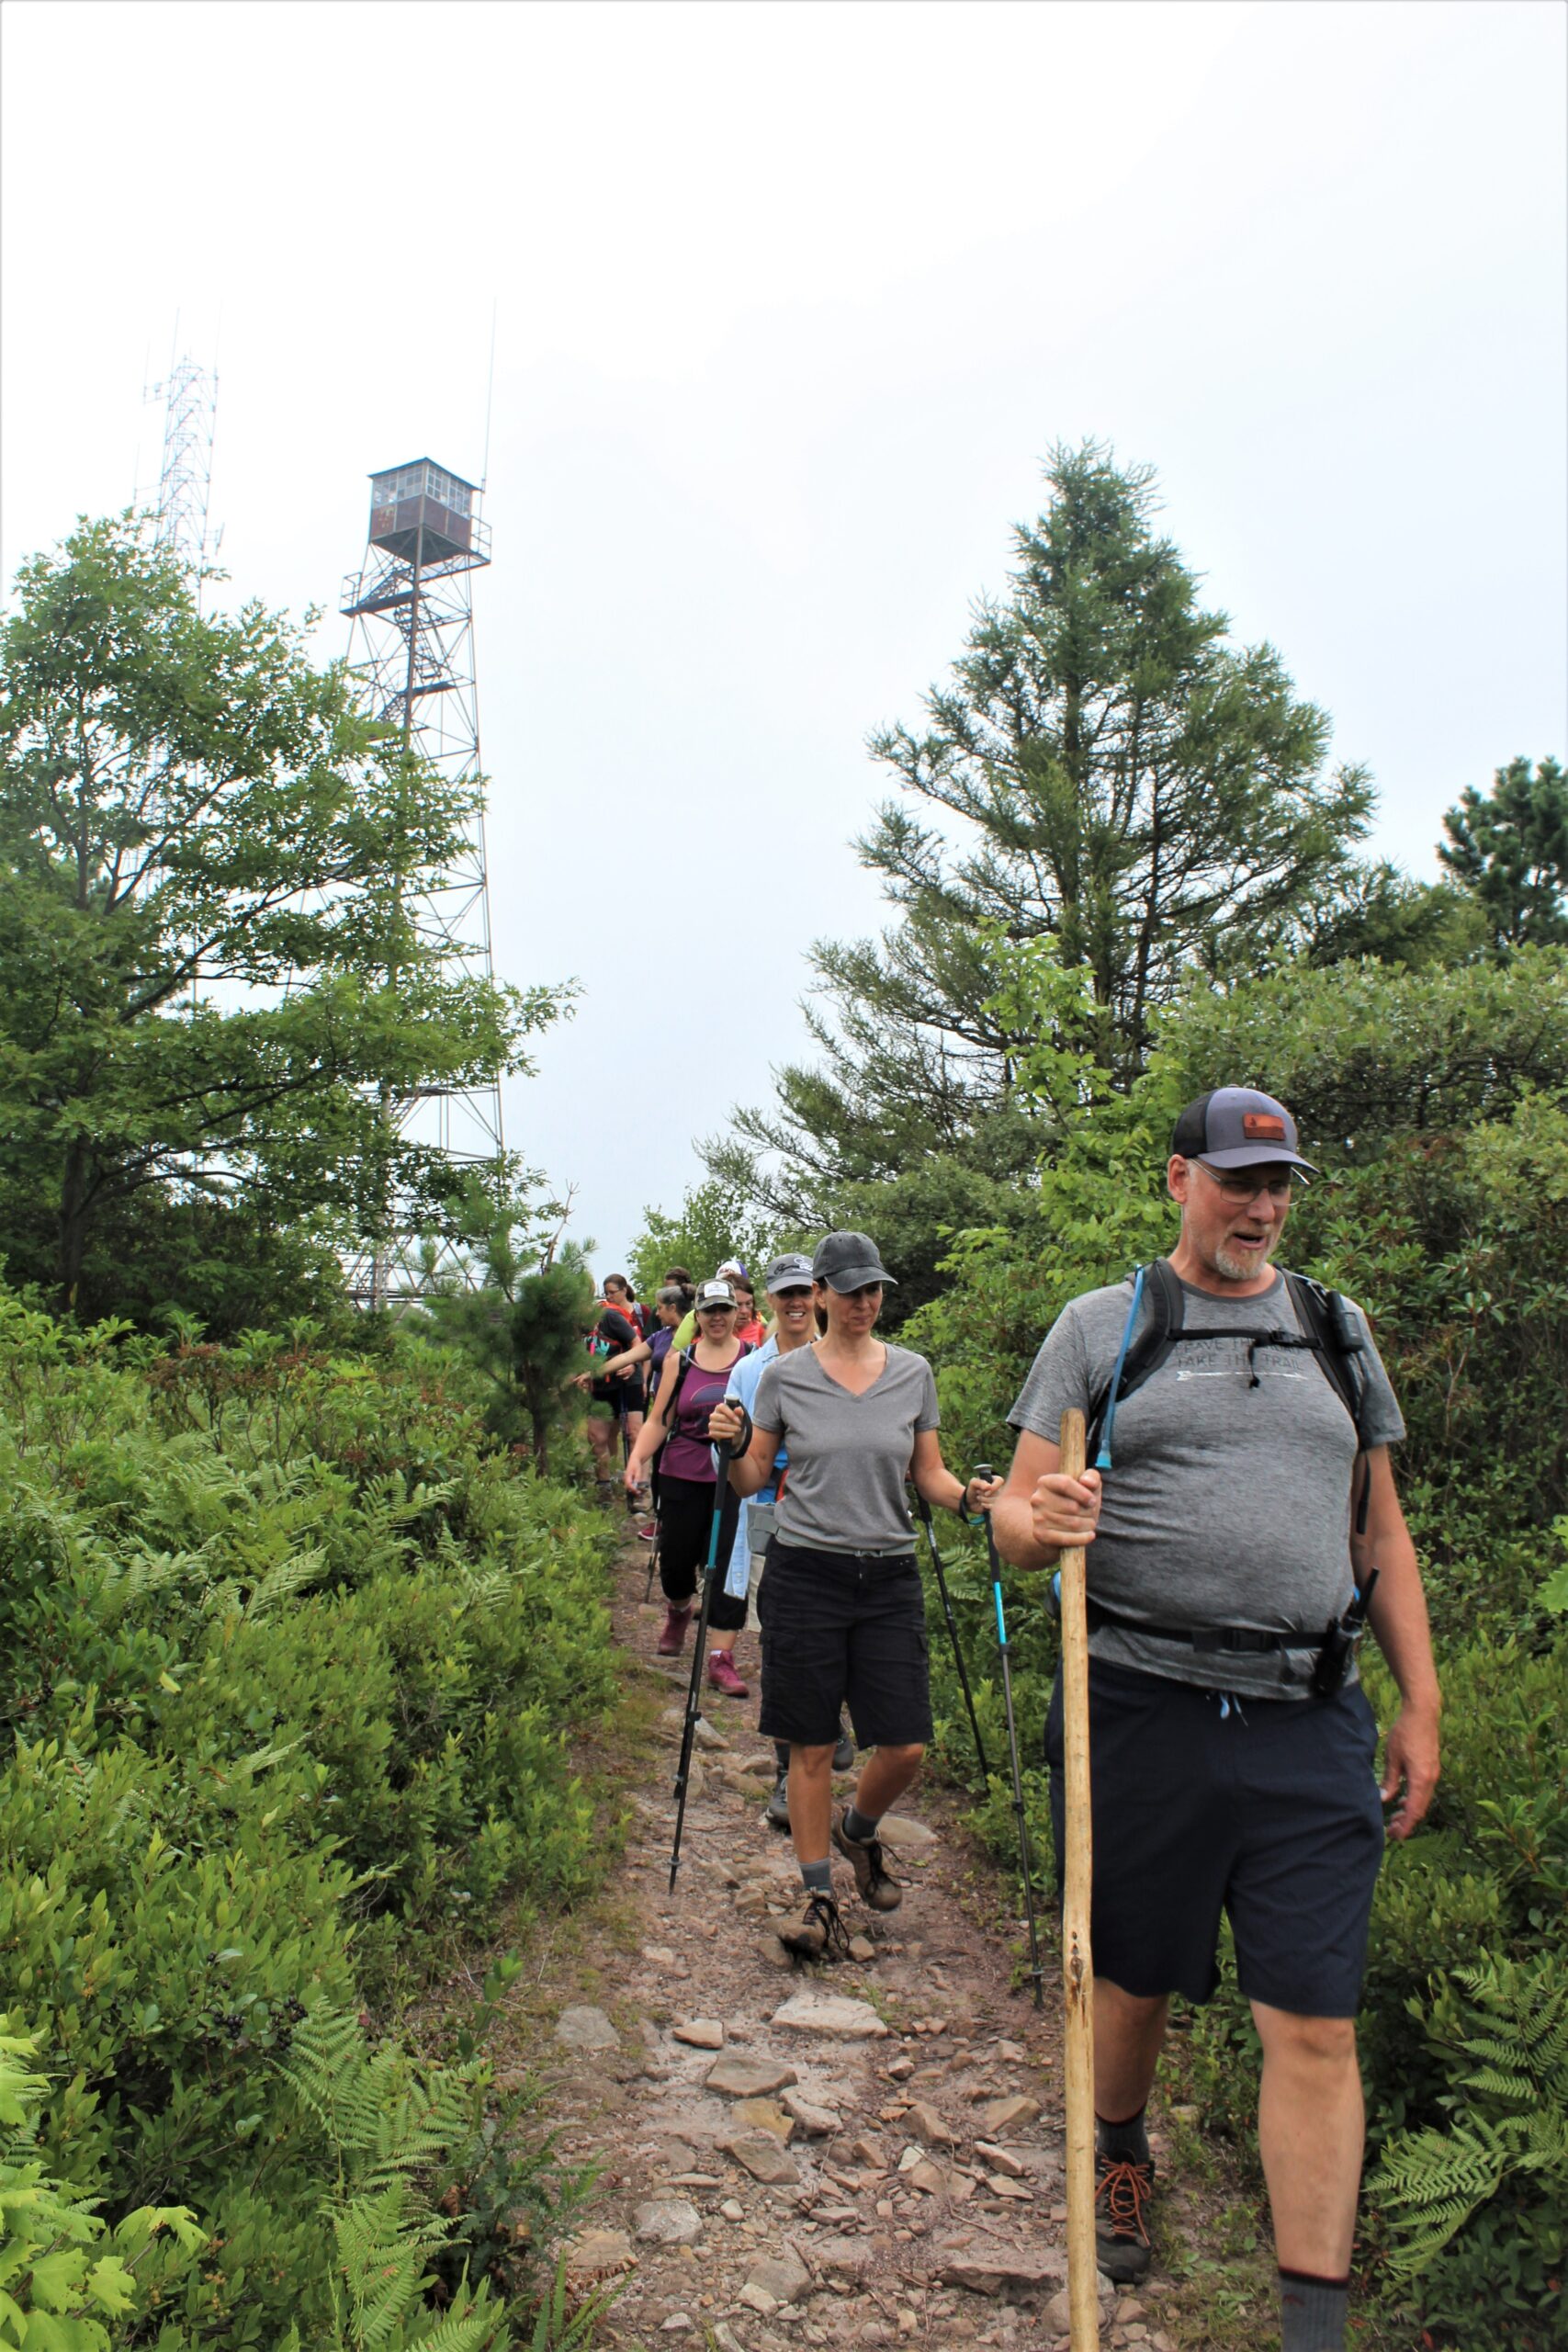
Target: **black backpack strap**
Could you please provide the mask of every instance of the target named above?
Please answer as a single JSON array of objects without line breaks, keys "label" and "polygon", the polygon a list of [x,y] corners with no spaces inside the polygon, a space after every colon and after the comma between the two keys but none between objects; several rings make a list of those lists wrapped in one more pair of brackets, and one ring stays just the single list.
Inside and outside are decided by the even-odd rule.
[{"label": "black backpack strap", "polygon": [[1325,1374],[1356,1425],[1359,1442],[1361,1434],[1361,1414],[1365,1380],[1357,1358],[1365,1353],[1365,1339],[1358,1315],[1342,1295],[1306,1276],[1281,1270],[1299,1322],[1312,1342]]},{"label": "black backpack strap", "polygon": [[1123,1330],[1123,1346],[1118,1350],[1120,1378],[1115,1370],[1091,1402],[1086,1430],[1086,1460],[1096,1461],[1108,1415],[1113,1419],[1112,1408],[1135,1391],[1165,1362],[1183,1329],[1184,1293],[1167,1259],[1158,1259],[1133,1272],[1134,1298],[1129,1310],[1129,1326],[1137,1317],[1139,1329]]}]

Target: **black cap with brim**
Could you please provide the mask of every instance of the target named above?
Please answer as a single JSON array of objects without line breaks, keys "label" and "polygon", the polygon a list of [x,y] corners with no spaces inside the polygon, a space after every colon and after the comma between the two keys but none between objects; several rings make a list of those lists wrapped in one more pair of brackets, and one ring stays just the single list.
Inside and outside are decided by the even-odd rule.
[{"label": "black cap with brim", "polygon": [[1176,1123],[1171,1144],[1172,1154],[1202,1160],[1214,1170],[1226,1170],[1269,1164],[1288,1164],[1315,1174],[1317,1169],[1299,1153],[1296,1123],[1281,1102],[1258,1090],[1226,1086],[1204,1094],[1184,1107]]},{"label": "black cap with brim", "polygon": [[896,1280],[883,1266],[876,1246],[870,1237],[859,1231],[838,1231],[829,1234],[817,1248],[812,1265],[813,1279],[842,1294],[874,1284],[897,1287]]}]

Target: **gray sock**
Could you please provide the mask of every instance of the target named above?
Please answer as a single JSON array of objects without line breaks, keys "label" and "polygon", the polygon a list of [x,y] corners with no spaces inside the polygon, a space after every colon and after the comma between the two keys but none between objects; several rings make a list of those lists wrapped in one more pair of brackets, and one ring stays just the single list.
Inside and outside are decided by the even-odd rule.
[{"label": "gray sock", "polygon": [[1097,2116],[1096,2143],[1098,2152],[1114,2161],[1145,2164],[1151,2160],[1145,2123],[1146,2106],[1124,2120],[1115,2121]]},{"label": "gray sock", "polygon": [[875,1838],[881,1816],[868,1818],[861,1814],[852,1803],[846,1808],[843,1819],[844,1835],[857,1842],[867,1843]]},{"label": "gray sock", "polygon": [[808,1892],[831,1894],[832,1887],[830,1860],[800,1864],[803,1883]]},{"label": "gray sock", "polygon": [[1281,2352],[1344,2352],[1349,2278],[1334,2279],[1281,2268],[1279,2274],[1281,2323]]}]

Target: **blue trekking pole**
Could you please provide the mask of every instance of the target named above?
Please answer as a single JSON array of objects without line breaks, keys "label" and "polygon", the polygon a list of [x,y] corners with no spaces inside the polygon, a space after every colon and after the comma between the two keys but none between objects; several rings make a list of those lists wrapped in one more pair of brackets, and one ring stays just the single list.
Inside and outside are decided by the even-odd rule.
[{"label": "blue trekking pole", "polygon": [[674,1785],[677,1811],[669,1882],[671,1895],[675,1890],[695,1726],[700,1714],[699,1697],[709,1616],[716,1584],[718,1548],[732,1447],[730,1441],[714,1440],[716,1472],[706,1566],[705,1570],[678,1771]]},{"label": "blue trekking pole", "polygon": [[[1006,1718],[1014,1804],[1021,1854],[1024,1890],[1031,1953],[1031,1977],[1033,1984],[1035,2007],[1043,2007],[1043,1979],[1032,1880],[1032,1866],[1020,1764],[1010,1676],[1010,1655],[1004,1611],[1000,1566],[990,1512],[985,1513],[987,1549],[1002,1668]],[[994,1474],[989,1464],[978,1464],[974,1476],[989,1483]]]}]

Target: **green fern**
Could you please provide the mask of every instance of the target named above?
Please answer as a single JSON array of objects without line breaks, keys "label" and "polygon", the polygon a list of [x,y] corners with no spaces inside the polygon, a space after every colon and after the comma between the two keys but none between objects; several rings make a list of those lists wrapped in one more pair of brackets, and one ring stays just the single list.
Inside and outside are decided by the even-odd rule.
[{"label": "green fern", "polygon": [[434,2169],[469,2136],[482,2068],[472,2063],[430,2074],[394,2044],[369,2050],[356,2018],[321,2007],[301,2022],[280,2070],[321,2132],[335,2159],[336,2185],[323,2204],[335,2244],[334,2311],[341,2352],[479,2352],[493,2341],[501,2315],[486,2286],[471,2291],[464,2277],[457,2305],[442,2315],[425,2301],[434,2278],[428,2265],[451,2238],[452,2222],[433,2207],[423,2184]]},{"label": "green fern", "polygon": [[1557,2203],[1568,2193],[1568,1984],[1544,1962],[1520,1963],[1495,1960],[1453,1971],[1453,1980],[1469,1997],[1471,2028],[1444,2043],[1456,2060],[1474,2062],[1456,2066],[1453,2125],[1446,2132],[1430,2128],[1395,2134],[1369,2186],[1391,2216],[1398,2244],[1389,2258],[1394,2275],[1407,2278],[1427,2270],[1464,2225],[1513,2178],[1529,2177]]}]

